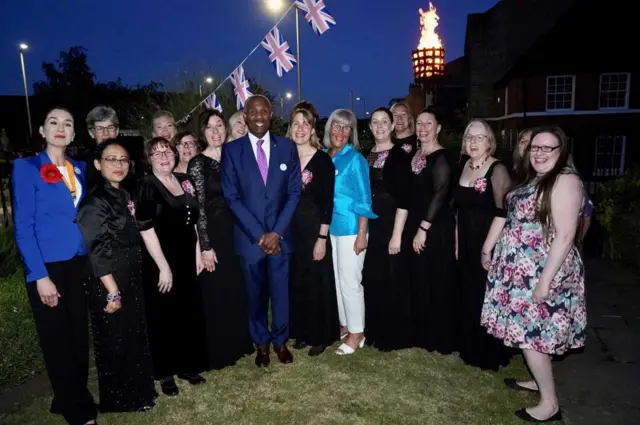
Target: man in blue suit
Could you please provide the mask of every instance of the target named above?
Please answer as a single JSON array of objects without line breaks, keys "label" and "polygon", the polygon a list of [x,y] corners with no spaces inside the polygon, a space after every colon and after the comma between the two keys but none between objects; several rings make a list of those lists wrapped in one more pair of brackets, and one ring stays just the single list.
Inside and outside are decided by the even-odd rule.
[{"label": "man in blue suit", "polygon": [[[236,220],[234,247],[241,259],[248,294],[250,333],[256,345],[257,351],[255,363],[259,367],[269,365],[269,344],[273,344],[275,352],[282,363],[291,363],[293,358],[286,345],[289,333],[289,262],[293,246],[289,226],[300,196],[301,188],[301,175],[299,159],[294,143],[288,139],[270,135],[269,130],[272,114],[271,104],[265,96],[255,95],[248,99],[243,114],[249,130],[248,135],[224,145],[221,157],[221,181],[223,194]],[[268,327],[269,300],[271,303],[271,332]]]}]

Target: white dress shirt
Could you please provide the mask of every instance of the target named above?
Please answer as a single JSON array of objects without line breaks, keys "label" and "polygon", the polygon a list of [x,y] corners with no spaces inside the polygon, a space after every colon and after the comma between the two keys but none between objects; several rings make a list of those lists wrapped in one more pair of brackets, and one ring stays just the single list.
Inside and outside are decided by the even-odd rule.
[{"label": "white dress shirt", "polygon": [[267,161],[267,164],[269,164],[270,156],[270,134],[268,131],[261,139],[257,138],[254,134],[248,133],[248,135],[253,151],[255,157],[257,162],[257,146],[258,140],[263,140],[262,148],[265,153]]}]

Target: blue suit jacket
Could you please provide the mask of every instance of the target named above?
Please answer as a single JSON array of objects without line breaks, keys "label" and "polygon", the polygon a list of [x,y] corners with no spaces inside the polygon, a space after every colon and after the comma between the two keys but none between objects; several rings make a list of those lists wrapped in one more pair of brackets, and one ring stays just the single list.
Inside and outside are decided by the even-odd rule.
[{"label": "blue suit jacket", "polygon": [[266,186],[263,182],[248,135],[223,145],[221,157],[221,182],[223,195],[236,219],[235,239],[235,248],[238,254],[247,258],[256,259],[264,255],[257,243],[261,235],[267,232],[277,232],[281,237],[281,248],[284,253],[291,252],[293,247],[289,226],[300,196],[302,182],[299,160],[295,144],[288,139],[270,135],[270,151],[268,175]]},{"label": "blue suit jacket", "polygon": [[[14,228],[17,246],[25,266],[26,281],[31,282],[49,275],[44,263],[68,260],[77,255],[86,254],[83,238],[76,221],[77,211],[70,193],[63,180],[54,184],[45,182],[40,175],[41,166],[51,162],[45,151],[38,155],[23,159],[17,159],[13,162],[12,183]],[[82,198],[87,191],[84,180],[86,164],[67,158],[72,163],[76,177],[82,186]]]}]

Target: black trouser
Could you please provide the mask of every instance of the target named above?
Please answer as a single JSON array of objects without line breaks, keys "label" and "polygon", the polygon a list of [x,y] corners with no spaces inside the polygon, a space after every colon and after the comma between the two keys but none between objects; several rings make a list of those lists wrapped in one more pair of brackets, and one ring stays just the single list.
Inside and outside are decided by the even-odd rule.
[{"label": "black trouser", "polygon": [[87,388],[89,351],[88,334],[88,317],[87,304],[82,284],[82,280],[89,271],[87,256],[76,257],[69,260],[49,263],[45,265],[51,279],[61,296],[56,307],[52,308],[41,302],[36,282],[27,282],[27,289],[45,363],[54,394],[52,405],[52,412],[61,413],[70,425],[82,425],[91,420],[96,418],[97,412],[93,398]]}]

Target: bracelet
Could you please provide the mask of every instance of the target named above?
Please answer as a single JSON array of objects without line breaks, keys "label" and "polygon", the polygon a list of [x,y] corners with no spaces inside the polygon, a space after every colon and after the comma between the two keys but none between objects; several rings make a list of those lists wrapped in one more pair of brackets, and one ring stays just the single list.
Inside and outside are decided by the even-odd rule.
[{"label": "bracelet", "polygon": [[328,236],[326,235],[319,234],[318,237],[319,239],[323,239],[324,240],[328,239]]},{"label": "bracelet", "polygon": [[425,233],[428,232],[428,229],[427,229],[421,225],[420,224],[419,229],[424,231]]},{"label": "bracelet", "polygon": [[121,300],[121,295],[120,291],[115,291],[117,292],[107,294],[107,302],[116,302]]}]

